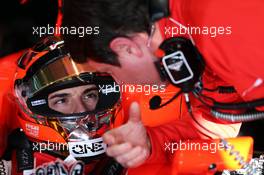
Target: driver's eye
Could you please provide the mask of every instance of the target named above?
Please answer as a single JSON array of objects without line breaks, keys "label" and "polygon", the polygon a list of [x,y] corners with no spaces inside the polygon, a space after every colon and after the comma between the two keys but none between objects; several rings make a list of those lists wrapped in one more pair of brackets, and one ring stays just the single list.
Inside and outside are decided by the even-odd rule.
[{"label": "driver's eye", "polygon": [[63,98],[61,99],[55,100],[54,104],[53,102],[54,105],[65,104],[67,101],[67,99]]},{"label": "driver's eye", "polygon": [[85,94],[83,98],[86,99],[90,99],[91,98],[95,99],[99,96],[95,93],[88,93],[86,94]]}]

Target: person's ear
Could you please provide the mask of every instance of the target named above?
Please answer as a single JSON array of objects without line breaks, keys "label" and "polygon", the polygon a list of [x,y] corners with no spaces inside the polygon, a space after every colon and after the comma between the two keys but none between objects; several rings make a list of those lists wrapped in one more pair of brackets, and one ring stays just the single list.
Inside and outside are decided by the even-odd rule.
[{"label": "person's ear", "polygon": [[110,42],[110,48],[120,57],[122,57],[126,55],[134,55],[138,57],[141,57],[143,53],[139,46],[132,40],[128,38],[124,37],[118,37],[114,39]]}]

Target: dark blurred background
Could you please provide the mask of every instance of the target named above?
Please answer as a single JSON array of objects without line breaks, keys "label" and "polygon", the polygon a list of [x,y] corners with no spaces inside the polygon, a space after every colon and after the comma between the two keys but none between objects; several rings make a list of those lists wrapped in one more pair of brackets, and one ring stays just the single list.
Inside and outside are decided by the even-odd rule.
[{"label": "dark blurred background", "polygon": [[39,36],[33,34],[33,27],[42,26],[47,26],[48,24],[55,27],[56,21],[58,8],[58,4],[57,0],[4,0],[0,6],[0,58],[11,53],[33,46],[35,42],[39,40]]}]

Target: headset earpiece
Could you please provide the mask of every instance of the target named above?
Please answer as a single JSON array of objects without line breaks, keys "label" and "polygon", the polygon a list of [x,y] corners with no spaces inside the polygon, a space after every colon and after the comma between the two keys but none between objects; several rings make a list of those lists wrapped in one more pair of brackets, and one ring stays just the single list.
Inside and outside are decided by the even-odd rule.
[{"label": "headset earpiece", "polygon": [[162,64],[167,75],[167,76],[174,85],[181,88],[183,92],[189,92],[193,90],[195,85],[199,80],[203,72],[204,68],[204,62],[201,55],[198,50],[193,44],[190,40],[183,37],[174,37],[165,40],[159,47],[165,52],[165,56],[162,59]]}]

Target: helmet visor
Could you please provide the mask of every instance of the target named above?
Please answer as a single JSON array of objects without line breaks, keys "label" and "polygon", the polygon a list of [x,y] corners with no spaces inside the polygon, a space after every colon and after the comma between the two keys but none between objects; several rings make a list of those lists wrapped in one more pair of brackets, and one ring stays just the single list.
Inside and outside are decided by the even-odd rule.
[{"label": "helmet visor", "polygon": [[99,73],[85,63],[81,64],[76,63],[68,56],[56,60],[37,70],[34,74],[23,79],[17,82],[15,86],[16,94],[20,103],[24,109],[28,109],[33,114],[41,115],[47,117],[70,117],[83,116],[89,114],[93,114],[114,108],[118,103],[120,96],[120,92],[116,90],[116,83],[110,75],[106,73]]}]

